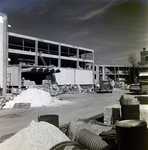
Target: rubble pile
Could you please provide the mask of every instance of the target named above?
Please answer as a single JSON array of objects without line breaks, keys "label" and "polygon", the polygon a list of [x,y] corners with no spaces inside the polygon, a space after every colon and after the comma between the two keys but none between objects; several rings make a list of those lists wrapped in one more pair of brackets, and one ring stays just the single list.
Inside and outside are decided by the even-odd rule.
[{"label": "rubble pile", "polygon": [[82,93],[91,93],[95,90],[91,87],[92,88],[86,88],[86,89],[81,87],[80,85],[71,85],[73,84],[66,85],[66,84],[62,86],[61,89],[63,93],[79,93],[77,92]]},{"label": "rubble pile", "polygon": [[6,105],[2,108],[13,108],[14,104],[19,103],[31,103],[31,107],[34,107],[49,106],[62,105],[66,103],[69,103],[67,102],[61,101],[59,100],[55,97],[51,97],[50,93],[40,89],[34,88],[30,88],[26,90],[21,93],[15,97],[14,98],[14,99],[6,103]]},{"label": "rubble pile", "polygon": [[68,141],[70,141],[70,139],[59,129],[55,126],[49,123],[41,121],[42,122],[38,122],[32,121],[28,127],[23,129],[14,135],[10,138],[5,141],[1,144],[0,145],[0,149],[3,150],[48,150],[55,145],[61,142]]}]

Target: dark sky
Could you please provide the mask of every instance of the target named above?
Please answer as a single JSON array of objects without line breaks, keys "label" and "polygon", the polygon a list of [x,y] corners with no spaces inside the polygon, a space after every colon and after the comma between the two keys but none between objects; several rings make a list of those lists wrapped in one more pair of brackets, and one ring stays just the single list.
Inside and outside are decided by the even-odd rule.
[{"label": "dark sky", "polygon": [[8,24],[12,25],[9,29],[10,32],[13,32],[37,37],[53,41],[55,41],[73,45],[92,49],[94,50],[95,58],[95,63],[103,64],[118,65],[129,65],[127,58],[129,54],[135,53],[139,62],[140,52],[145,46],[148,50],[148,0],[0,0],[0,12],[7,14],[8,18]]}]

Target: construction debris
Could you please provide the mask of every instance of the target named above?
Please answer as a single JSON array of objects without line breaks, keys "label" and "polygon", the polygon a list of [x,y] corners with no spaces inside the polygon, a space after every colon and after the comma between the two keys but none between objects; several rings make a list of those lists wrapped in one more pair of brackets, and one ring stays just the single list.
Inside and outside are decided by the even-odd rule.
[{"label": "construction debris", "polygon": [[75,93],[79,93],[77,92],[82,93],[89,93],[94,92],[94,90],[91,86],[91,88],[82,88],[80,85],[76,84],[77,85],[73,84],[68,84],[70,85],[64,84],[66,85],[61,86],[61,91],[64,93],[71,93],[69,94]]},{"label": "construction debris", "polygon": [[98,125],[91,123],[87,123],[81,120],[73,120],[70,122],[69,129],[69,135],[70,139],[71,139],[78,142],[79,143],[83,146],[87,148],[87,149],[94,150],[106,150],[104,149],[108,150],[114,147],[115,145],[116,144],[108,141],[103,140],[101,136],[98,135],[101,133],[103,132],[101,131],[106,131],[111,129],[111,127],[104,126]]}]

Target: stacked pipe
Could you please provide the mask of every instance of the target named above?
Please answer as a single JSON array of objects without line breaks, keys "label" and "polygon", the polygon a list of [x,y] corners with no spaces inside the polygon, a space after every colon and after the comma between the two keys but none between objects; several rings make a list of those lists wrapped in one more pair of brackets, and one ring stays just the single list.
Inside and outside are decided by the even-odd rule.
[{"label": "stacked pipe", "polygon": [[104,150],[102,149],[110,150],[113,146],[114,145],[110,143],[110,144],[104,141],[104,139],[103,141],[101,137],[93,133],[86,129],[83,129],[78,132],[80,133],[77,133],[76,141],[87,148],[91,150]]},{"label": "stacked pipe", "polygon": [[[68,135],[71,140],[74,141],[78,142],[78,143],[86,148],[86,149],[91,150],[111,150],[111,149],[116,147],[115,143],[111,142],[106,142],[106,140],[103,140],[101,136],[99,136],[100,132],[98,134],[98,130],[92,126],[92,125],[85,122],[81,120],[72,120],[69,125]],[[109,129],[104,129],[107,130]]]}]

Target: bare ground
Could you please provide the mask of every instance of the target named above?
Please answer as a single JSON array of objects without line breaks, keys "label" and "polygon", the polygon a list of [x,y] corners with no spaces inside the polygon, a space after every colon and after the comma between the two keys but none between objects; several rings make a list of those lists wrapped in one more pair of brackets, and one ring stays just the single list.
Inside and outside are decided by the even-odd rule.
[{"label": "bare ground", "polygon": [[61,125],[65,124],[69,122],[73,119],[78,118],[82,119],[91,117],[98,114],[102,113],[105,107],[108,106],[115,104],[119,104],[119,100],[122,94],[123,95],[129,98],[133,98],[137,95],[132,94],[125,90],[116,89],[111,93],[86,93],[66,94],[62,94],[58,96],[57,97],[62,101],[67,101],[71,102],[62,106],[46,107],[42,107],[26,109],[1,109],[0,112],[0,137],[8,136],[13,134],[28,126],[32,120],[38,121],[38,116],[43,115],[50,114],[54,114],[59,115],[59,124]]}]

